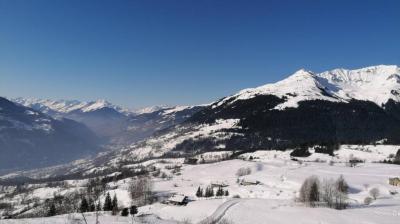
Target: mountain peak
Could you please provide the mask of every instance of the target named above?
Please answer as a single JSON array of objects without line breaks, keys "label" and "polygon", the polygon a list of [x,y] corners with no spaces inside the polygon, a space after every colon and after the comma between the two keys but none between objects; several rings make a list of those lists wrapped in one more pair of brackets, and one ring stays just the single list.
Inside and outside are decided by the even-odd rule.
[{"label": "mountain peak", "polygon": [[81,108],[82,111],[84,112],[88,112],[93,111],[107,107],[113,108],[116,107],[104,99],[98,99],[98,100],[91,102],[87,103],[86,106]]},{"label": "mountain peak", "polygon": [[[364,100],[375,102],[379,107],[390,99],[400,102],[400,68],[396,65],[378,65],[352,70],[341,68],[332,70],[317,74],[305,69],[301,69],[284,79],[272,84],[268,84],[255,88],[245,89],[234,95],[226,98],[218,103],[217,106],[222,104],[229,99],[231,103],[237,100],[243,100],[255,97],[259,95],[274,95],[281,98],[287,98],[286,102],[277,106],[275,109],[283,109],[289,107],[297,107],[299,101],[313,100],[342,101],[347,101],[351,99]],[[232,97],[235,100],[231,101]]]},{"label": "mountain peak", "polygon": [[[284,84],[293,82],[300,82],[306,80],[308,80],[312,82],[315,80],[315,76],[313,72],[305,70],[306,69],[302,69],[298,70],[294,73],[286,78],[276,83],[277,84],[279,83]],[[298,84],[300,83],[296,83]]]},{"label": "mountain peak", "polygon": [[278,82],[272,84],[268,84],[255,88],[245,89],[234,95],[230,97],[226,98],[222,101],[217,104],[222,104],[229,99],[236,98],[232,102],[239,100],[243,100],[247,99],[252,98],[259,95],[273,95],[277,96],[281,98],[287,98],[286,102],[279,105],[273,109],[283,109],[289,107],[297,107],[299,101],[312,100],[319,99],[331,101],[337,101],[337,98],[331,97],[324,91],[324,87],[319,83],[319,81],[313,72],[301,69],[284,79]]},{"label": "mountain peak", "polygon": [[307,70],[303,68],[296,71],[296,72],[291,75],[292,76],[308,76],[312,75],[311,76],[315,74],[311,71]]}]

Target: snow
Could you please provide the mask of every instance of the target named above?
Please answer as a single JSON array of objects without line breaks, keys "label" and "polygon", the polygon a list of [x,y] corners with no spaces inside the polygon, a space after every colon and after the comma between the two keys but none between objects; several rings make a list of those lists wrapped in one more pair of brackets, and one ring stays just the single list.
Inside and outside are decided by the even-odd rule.
[{"label": "snow", "polygon": [[37,188],[39,189],[35,189],[30,195],[30,197],[37,197],[43,199],[48,199],[53,198],[53,197],[55,193],[58,193],[62,190],[59,188]]},{"label": "snow", "polygon": [[168,108],[170,108],[170,106],[164,105],[162,106],[152,106],[139,109],[135,110],[134,112],[137,114],[142,114],[153,113],[153,112]]},{"label": "snow", "polygon": [[164,111],[163,110],[163,115],[167,115],[182,111],[188,109],[193,108],[190,106],[175,106],[177,107],[173,107]]},{"label": "snow", "polygon": [[[29,113],[29,115],[35,117],[40,117],[36,119],[35,119],[33,123],[18,120],[11,117],[7,117],[0,115],[0,119],[4,121],[6,121],[10,124],[12,125],[8,126],[3,125],[5,126],[0,127],[0,130],[8,128],[12,128],[25,130],[27,131],[40,130],[45,132],[48,133],[52,132],[54,130],[52,126],[52,120],[47,118],[43,118],[37,113]],[[28,114],[28,110],[24,112]]]},{"label": "snow", "polygon": [[174,202],[179,202],[177,203],[183,202],[183,201],[185,198],[185,196],[183,195],[174,195],[168,199],[169,201]]},{"label": "snow", "polygon": [[[128,148],[123,150],[123,154],[128,153],[130,158],[135,158],[139,160],[149,157],[149,155],[154,156],[161,156],[170,151],[176,146],[186,140],[191,139],[196,139],[200,138],[204,136],[213,137],[220,139],[229,136],[223,130],[228,129],[235,127],[240,128],[238,124],[240,120],[238,119],[218,119],[212,124],[203,124],[193,127],[179,127],[173,132],[169,132],[166,134],[159,136],[152,137],[145,141],[137,144],[132,145]],[[122,158],[117,158],[113,160],[112,159],[111,163],[116,163]]]},{"label": "snow", "polygon": [[[394,175],[400,175],[400,166],[368,162],[355,168],[348,167],[343,163],[337,163],[332,166],[325,162],[306,162],[302,164],[289,160],[290,152],[272,151],[260,151],[246,155],[260,158],[253,161],[231,160],[211,164],[195,165],[187,165],[183,167],[182,175],[171,180],[156,182],[154,187],[159,191],[172,191],[193,197],[198,186],[205,187],[215,181],[223,181],[229,184],[227,188],[231,195],[239,195],[242,199],[228,199],[200,200],[189,203],[188,207],[183,208],[171,206],[160,207],[152,206],[152,212],[164,218],[170,218],[174,217],[180,220],[188,218],[195,222],[204,219],[214,213],[215,217],[222,213],[224,217],[241,224],[254,223],[294,223],[294,220],[302,220],[302,223],[354,223],[355,218],[362,223],[397,223],[395,217],[399,217],[400,205],[399,196],[393,196],[389,194],[389,190],[395,190],[395,187],[388,185],[388,178]],[[294,202],[294,198],[303,180],[311,175],[317,175],[321,180],[325,178],[337,178],[342,174],[351,187],[350,200],[352,208],[342,211],[325,208],[309,208]],[[250,167],[253,173],[243,178],[260,181],[261,185],[241,186],[236,183],[236,170],[242,167]],[[363,201],[372,187],[379,187],[382,196],[370,206],[363,206]],[[360,151],[345,145],[343,154],[339,151],[338,158],[344,161],[350,152],[354,153]],[[361,159],[372,161],[378,150],[372,150],[359,155]],[[396,147],[387,147],[383,154],[387,155],[394,152]],[[262,164],[264,169],[257,171],[256,164]],[[383,146],[369,146],[368,148],[378,149]],[[365,184],[370,184],[369,188],[365,190]],[[316,153],[316,157],[325,155]],[[204,213],[200,215],[198,211]]]},{"label": "snow", "polygon": [[239,100],[246,100],[261,95],[274,95],[281,98],[286,97],[287,101],[278,105],[273,109],[281,110],[287,108],[293,108],[297,107],[299,102],[310,100],[323,100],[335,102],[347,102],[352,99],[363,100],[367,100],[376,103],[379,107],[390,99],[400,103],[400,67],[393,65],[378,65],[355,70],[337,69],[318,74],[302,69],[285,79],[276,83],[264,85],[256,88],[245,89],[234,95],[225,98],[214,105],[214,107],[220,106],[227,102],[232,103]]},{"label": "snow", "polygon": [[[64,224],[81,223],[85,223],[81,214],[69,214],[67,215],[63,215],[51,217],[43,218],[20,219],[14,220],[0,220],[0,224]],[[99,224],[132,224],[146,223],[169,224],[178,224],[174,221],[162,220],[155,216],[135,217],[132,223],[131,217],[112,216],[109,214],[101,214],[99,217]],[[85,216],[87,223],[95,223],[96,219],[95,214],[91,213],[86,213]]]},{"label": "snow", "polygon": [[[390,99],[392,99],[398,103],[400,100],[400,68],[396,66],[390,66],[380,65],[353,70],[337,69],[319,74],[318,77],[324,81],[329,83],[328,88],[333,94],[344,99],[354,99],[371,101],[380,106],[385,103]],[[393,94],[393,91],[397,91],[397,95]]]},{"label": "snow", "polygon": [[297,107],[299,101],[312,100],[318,99],[337,102],[341,100],[339,100],[326,95],[321,91],[324,87],[319,83],[315,76],[312,72],[302,69],[285,79],[276,83],[264,85],[256,88],[242,90],[239,93],[225,99],[217,104],[218,107],[230,99],[234,98],[233,102],[240,100],[245,100],[254,97],[258,95],[275,95],[281,98],[284,97],[288,97],[288,100],[284,103],[278,105],[273,109],[283,109],[289,107]]},{"label": "snow", "polygon": [[[239,224],[270,223],[290,224],[295,223],[323,223],[330,224],[355,223],[384,224],[398,223],[400,213],[400,195],[391,195],[391,190],[400,192],[400,188],[388,184],[388,179],[400,175],[400,166],[396,165],[377,163],[379,160],[387,158],[390,154],[395,154],[400,146],[380,145],[368,145],[364,146],[350,145],[343,145],[340,150],[336,151],[334,158],[325,154],[315,153],[306,158],[299,158],[304,162],[291,161],[290,151],[259,151],[243,154],[240,159],[197,165],[182,164],[182,159],[157,160],[147,161],[140,165],[154,165],[166,172],[165,165],[179,164],[181,168],[180,174],[165,179],[159,178],[154,179],[154,191],[161,194],[180,195],[188,196],[191,200],[187,206],[179,206],[156,203],[139,208],[139,215],[150,214],[160,217],[163,221],[159,220],[154,223],[176,223],[176,221],[189,220],[194,224],[211,217],[217,219],[225,218]],[[312,175],[316,175],[321,179],[335,179],[342,175],[350,186],[349,200],[350,208],[343,210],[336,210],[322,207],[316,208],[307,207],[294,201],[303,180]],[[199,186],[204,188],[211,184],[217,182],[227,184],[225,188],[230,193],[230,197],[198,198],[194,194]],[[110,183],[110,196],[116,194],[121,207],[130,206],[130,201],[127,189],[130,179],[126,179]],[[49,218],[4,221],[1,223],[65,223],[68,215]],[[251,168],[251,174],[241,177],[241,179],[259,181],[261,184],[244,186],[237,183],[236,173],[239,168]],[[33,191],[32,195],[43,198],[47,197],[54,192],[64,193],[65,191],[54,188],[43,187]],[[369,190],[375,187],[380,189],[381,195],[371,205],[363,205],[363,199],[368,196]],[[101,215],[101,223],[129,223],[129,218]],[[346,161],[353,156],[365,161],[355,167],[346,166]],[[74,184],[84,186],[83,182]],[[232,198],[236,194],[241,198]],[[88,214],[89,221],[93,218]],[[336,163],[330,164],[330,159]],[[254,160],[247,160],[252,156]],[[221,123],[230,123],[226,121]]]},{"label": "snow", "polygon": [[226,212],[225,218],[233,220],[237,223],[245,224],[262,223],[287,224],[295,223],[312,224],[318,224],[322,223],[331,224],[340,224],[345,223],[351,224],[355,223],[364,224],[370,224],[374,223],[379,224],[384,224],[397,223],[400,215],[398,210],[400,207],[391,205],[384,202],[367,207],[363,207],[339,211],[326,208],[310,208],[292,204],[276,200],[253,199],[251,200],[242,200]]},{"label": "snow", "polygon": [[119,112],[124,113],[130,113],[128,110],[114,105],[103,99],[98,100],[89,102],[83,102],[75,100],[53,100],[45,99],[25,98],[21,98],[11,99],[15,102],[27,107],[30,107],[43,112],[48,113],[52,112],[64,114],[69,113],[75,111],[89,112],[97,110],[104,108],[110,108],[114,109]]}]

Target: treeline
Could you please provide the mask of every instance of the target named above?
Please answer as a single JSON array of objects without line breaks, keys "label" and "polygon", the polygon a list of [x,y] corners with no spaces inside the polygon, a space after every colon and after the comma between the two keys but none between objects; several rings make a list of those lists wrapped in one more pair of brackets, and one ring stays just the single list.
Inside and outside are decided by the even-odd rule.
[{"label": "treeline", "polygon": [[208,186],[204,189],[198,186],[198,188],[195,195],[199,198],[203,197],[207,197],[206,198],[217,196],[215,197],[229,196],[229,192],[228,190],[224,190],[221,186],[216,189],[218,190],[214,191],[214,187],[210,186]]},{"label": "treeline", "polygon": [[207,123],[212,124],[218,119],[240,119],[239,128],[223,130],[232,135],[228,139],[217,139],[205,138],[187,141],[176,147],[177,150],[189,152],[199,150],[211,151],[217,149],[217,145],[221,144],[225,145],[225,150],[235,150],[239,149],[258,150],[275,149],[282,150],[299,147],[306,145],[310,146],[319,145],[327,146],[323,149],[318,149],[325,153],[331,153],[336,144],[371,144],[382,139],[387,139],[386,144],[400,144],[400,116],[396,114],[400,109],[400,104],[388,101],[388,107],[381,107],[372,102],[353,100],[347,103],[341,103],[318,100],[300,102],[298,108],[287,108],[283,110],[274,110],[273,108],[286,100],[270,95],[263,95],[249,99],[226,103],[216,107],[210,106],[195,114],[185,122],[189,125]]}]

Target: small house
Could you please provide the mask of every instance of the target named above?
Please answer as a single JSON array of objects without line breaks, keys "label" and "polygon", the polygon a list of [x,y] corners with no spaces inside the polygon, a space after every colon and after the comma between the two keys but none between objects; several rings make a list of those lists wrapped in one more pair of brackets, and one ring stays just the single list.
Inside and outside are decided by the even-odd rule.
[{"label": "small house", "polygon": [[167,199],[166,203],[168,204],[177,205],[187,205],[189,201],[189,198],[188,197],[184,195],[177,194],[172,196],[168,199]]},{"label": "small house", "polygon": [[187,164],[197,164],[198,163],[198,159],[196,158],[191,157],[189,158],[185,158],[184,163]]},{"label": "small house", "polygon": [[256,180],[243,179],[242,181],[241,179],[240,185],[248,186],[249,185],[256,185],[260,184],[260,182]]},{"label": "small house", "polygon": [[400,187],[400,178],[396,177],[397,178],[389,178],[389,184],[391,185]]}]

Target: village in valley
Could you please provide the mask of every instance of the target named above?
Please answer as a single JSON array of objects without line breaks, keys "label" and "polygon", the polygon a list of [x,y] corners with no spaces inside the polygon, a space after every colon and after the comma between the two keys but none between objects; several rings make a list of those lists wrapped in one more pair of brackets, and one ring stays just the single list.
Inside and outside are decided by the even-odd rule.
[{"label": "village in valley", "polygon": [[[392,174],[400,171],[400,167],[383,161],[396,158],[397,146],[349,146],[341,147],[333,156],[314,152],[312,148],[308,157],[293,157],[293,151],[259,151],[242,154],[233,159],[229,156],[234,153],[228,151],[205,153],[192,158],[160,159],[150,160],[130,167],[147,175],[125,178],[117,172],[105,178],[97,184],[94,179],[55,182],[51,184],[28,184],[19,189],[3,188],[0,201],[4,205],[11,200],[19,205],[8,211],[21,211],[20,217],[52,212],[57,216],[46,218],[35,218],[5,221],[2,223],[19,223],[25,220],[30,223],[40,223],[45,220],[55,223],[63,223],[68,220],[91,223],[94,219],[102,223],[106,220],[119,220],[124,223],[138,222],[173,223],[210,223],[214,220],[238,223],[251,223],[255,221],[249,217],[250,212],[266,220],[274,220],[278,217],[288,224],[293,217],[280,217],[281,212],[294,212],[307,221],[313,221],[316,217],[299,215],[301,213],[340,217],[349,215],[359,217],[360,221],[379,220],[385,216],[389,216],[386,223],[396,223],[396,212],[400,207],[399,198],[400,186],[399,177]],[[68,199],[79,208],[82,214],[62,215],[63,200]],[[320,186],[318,198],[309,198],[307,184],[311,186],[314,180]],[[340,180],[343,191],[339,196],[324,195],[328,188],[334,193],[335,184]],[[7,210],[2,210],[3,216],[7,215]],[[342,204],[336,204],[340,198]],[[40,201],[46,203],[34,205]],[[353,223],[349,220],[341,223]]]}]

